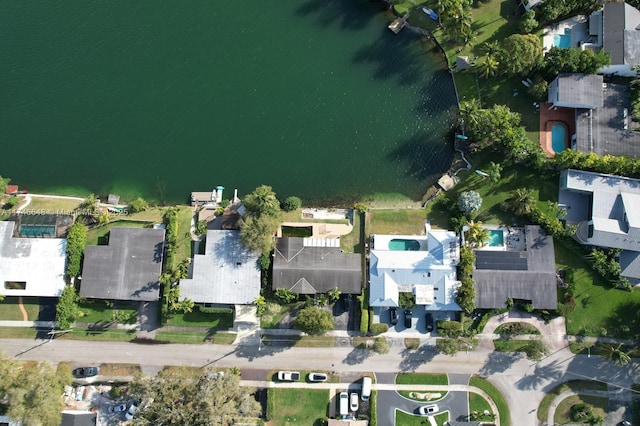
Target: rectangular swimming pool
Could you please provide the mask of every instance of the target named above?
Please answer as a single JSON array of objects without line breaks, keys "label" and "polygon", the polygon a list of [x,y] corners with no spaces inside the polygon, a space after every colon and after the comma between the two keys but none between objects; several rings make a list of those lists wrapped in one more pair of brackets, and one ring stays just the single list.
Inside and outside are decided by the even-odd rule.
[{"label": "rectangular swimming pool", "polygon": [[504,246],[504,232],[501,230],[490,230],[489,238],[485,241],[490,247],[500,247]]},{"label": "rectangular swimming pool", "polygon": [[570,30],[566,30],[564,34],[555,34],[553,39],[553,43],[555,47],[564,48],[570,48],[571,46],[571,39]]}]

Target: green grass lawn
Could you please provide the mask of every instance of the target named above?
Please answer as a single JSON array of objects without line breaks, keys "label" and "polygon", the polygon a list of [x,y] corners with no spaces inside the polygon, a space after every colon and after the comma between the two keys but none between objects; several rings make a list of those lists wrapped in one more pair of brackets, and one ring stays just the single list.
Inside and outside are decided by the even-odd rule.
[{"label": "green grass lawn", "polygon": [[193,311],[188,313],[180,313],[172,314],[171,318],[168,318],[167,325],[173,326],[196,327],[223,328],[231,328],[233,325],[233,313],[204,313],[200,311],[195,307]]},{"label": "green grass lawn", "polygon": [[106,341],[130,341],[136,337],[136,330],[130,330],[109,329],[101,330],[95,330],[84,328],[75,328],[67,333],[57,335],[55,339],[72,340]]},{"label": "green grass lawn", "polygon": [[335,347],[335,337],[331,336],[265,336],[263,339],[263,345],[269,346],[276,342],[279,344],[287,344],[293,347]]},{"label": "green grass lawn", "polygon": [[[417,415],[406,413],[400,410],[396,409],[396,418],[395,423],[396,425],[411,426],[426,426],[430,425],[429,417],[421,417]],[[439,425],[444,423],[438,423]]]},{"label": "green grass lawn", "polygon": [[37,332],[36,328],[18,327],[0,327],[0,338],[16,338],[31,339],[35,339]]},{"label": "green grass lawn", "polygon": [[602,336],[605,329],[607,337],[632,338],[640,324],[637,313],[640,309],[640,291],[636,290],[631,292],[614,289],[589,267],[585,260],[560,244],[555,244],[556,263],[560,267],[572,269],[576,286],[576,306],[574,311],[567,315],[567,333],[573,335],[578,335],[582,333],[593,336]]},{"label": "green grass lawn", "polygon": [[543,421],[547,420],[549,409],[555,398],[563,392],[568,390],[572,390],[576,392],[580,390],[607,390],[607,385],[601,382],[582,380],[576,380],[572,381],[566,382],[554,388],[546,394],[540,403],[537,412],[538,420]]},{"label": "green grass lawn", "polygon": [[442,396],[436,398],[432,398],[428,400],[424,399],[420,399],[410,396],[416,391],[408,391],[400,390],[402,391],[397,391],[399,394],[408,399],[426,404],[429,403],[435,402],[442,399],[447,395],[448,391],[444,390],[436,390],[427,392],[423,391],[417,393],[429,393],[434,394],[438,393]]},{"label": "green grass lawn", "polygon": [[318,422],[328,416],[329,390],[293,389],[275,388],[271,394],[275,400],[273,401],[274,413],[272,424],[280,426],[299,425],[309,426],[319,424]]},{"label": "green grass lawn", "polygon": [[[469,391],[469,409],[471,414],[475,412],[479,413],[483,413],[487,411],[491,413],[492,411],[491,407],[485,398],[478,394]],[[489,416],[484,415],[477,420],[481,421],[485,421],[489,422],[493,419]]]},{"label": "green grass lawn", "polygon": [[496,339],[493,341],[495,348],[495,350],[501,352],[519,352],[524,351],[523,348],[527,346],[531,342],[530,340],[508,339]]},{"label": "green grass lawn", "polygon": [[277,328],[279,324],[282,320],[285,315],[291,310],[305,302],[295,302],[297,303],[285,304],[281,305],[277,304],[267,304],[267,311],[260,319],[261,324],[261,328]]},{"label": "green grass lawn", "polygon": [[349,234],[341,236],[340,241],[341,247],[344,252],[351,253],[364,253],[364,224],[362,220],[363,215],[357,212],[354,212],[353,229]]},{"label": "green grass lawn", "polygon": [[[0,320],[23,321],[23,316],[19,308],[18,303],[19,298],[16,296],[7,296],[0,304]],[[37,320],[39,312],[39,299],[36,297],[22,297],[23,306],[27,313],[27,321],[33,321]]]},{"label": "green grass lawn", "polygon": [[554,417],[554,423],[559,424],[565,424],[572,423],[571,414],[571,407],[576,404],[583,403],[590,404],[593,408],[593,412],[594,416],[599,416],[604,417],[608,413],[609,405],[609,399],[604,397],[581,395],[574,395],[562,400],[556,409]]},{"label": "green grass lawn", "polygon": [[137,320],[137,307],[135,303],[125,303],[117,302],[110,307],[104,300],[86,300],[79,303],[78,307],[81,313],[82,313],[77,322],[90,323],[99,323],[97,322],[109,323],[116,320],[122,324],[134,324]]},{"label": "green grass lawn", "polygon": [[140,228],[151,228],[155,222],[148,222],[124,219],[122,220],[116,220],[108,223],[108,224],[90,229],[87,233],[87,245],[107,245],[107,236],[112,228],[117,227]]},{"label": "green grass lawn", "polygon": [[[548,201],[556,201],[558,192],[558,176],[554,174],[544,176],[516,165],[505,167],[502,173],[502,178],[497,184],[493,184],[488,180],[472,172],[463,172],[458,175],[460,182],[451,190],[427,204],[426,209],[426,216],[434,226],[448,229],[452,211],[457,211],[456,203],[460,193],[472,190],[478,192],[483,200],[480,208],[475,214],[475,220],[490,224],[524,225],[528,223],[525,218],[517,217],[501,208],[501,203],[510,197],[510,191],[521,188],[529,188],[533,190],[533,196],[540,208],[548,211]],[[481,170],[487,167],[490,161],[500,163],[500,156],[494,152],[486,150],[472,155],[468,158],[474,168]]]},{"label": "green grass lawn", "polygon": [[396,384],[410,384],[433,385],[449,385],[447,374],[416,373],[401,373],[396,376]]},{"label": "green grass lawn", "polygon": [[174,252],[172,269],[175,269],[180,262],[188,258],[192,258],[192,242],[190,234],[190,228],[193,215],[193,209],[188,206],[177,206],[178,210],[178,235],[176,251]]},{"label": "green grass lawn", "polygon": [[473,375],[470,380],[469,385],[474,386],[485,391],[493,400],[497,407],[499,412],[500,422],[501,426],[510,426],[510,414],[508,406],[504,398],[498,389],[486,379]]},{"label": "green grass lawn", "polygon": [[40,210],[52,213],[70,212],[80,207],[82,201],[65,199],[53,198],[44,198],[32,197],[31,201],[26,209],[31,210]]},{"label": "green grass lawn", "polygon": [[367,215],[365,231],[366,235],[377,234],[410,235],[424,235],[425,231],[425,211],[422,209],[410,209],[408,210],[371,210]]}]

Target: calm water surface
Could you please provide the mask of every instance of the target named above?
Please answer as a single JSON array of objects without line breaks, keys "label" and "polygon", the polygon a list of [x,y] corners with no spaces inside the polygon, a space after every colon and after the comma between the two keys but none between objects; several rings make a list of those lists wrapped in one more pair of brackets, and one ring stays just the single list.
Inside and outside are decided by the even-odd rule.
[{"label": "calm water surface", "polygon": [[453,154],[445,135],[453,121],[455,98],[452,82],[433,46],[406,30],[396,37],[386,27],[388,20],[377,3],[355,0],[327,0],[218,2],[194,0],[185,3],[163,0],[61,1],[27,0],[0,2],[0,173],[33,192],[118,193],[126,198],[141,195],[152,200],[185,201],[191,191],[209,190],[220,184],[244,194],[262,183],[272,185],[281,198],[295,194],[308,201],[348,200],[375,192],[397,192],[419,199],[431,179],[449,167]]}]

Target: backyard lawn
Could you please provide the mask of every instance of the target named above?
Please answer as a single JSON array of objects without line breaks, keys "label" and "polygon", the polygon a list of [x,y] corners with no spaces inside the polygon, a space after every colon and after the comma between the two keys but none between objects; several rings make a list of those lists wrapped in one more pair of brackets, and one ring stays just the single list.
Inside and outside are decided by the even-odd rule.
[{"label": "backyard lawn", "polygon": [[614,289],[589,267],[585,260],[560,244],[555,244],[556,263],[559,267],[572,269],[576,286],[575,297],[575,310],[567,315],[567,333],[573,335],[582,335],[603,336],[625,338],[633,338],[640,326],[637,314],[640,309],[640,291],[636,290],[631,292]]},{"label": "backyard lawn", "polygon": [[316,425],[322,419],[328,417],[329,390],[295,389],[275,388],[268,394],[275,399],[267,404],[272,404],[274,417],[273,416],[272,424],[280,426],[297,425]]},{"label": "backyard lawn", "polygon": [[366,235],[377,234],[410,235],[425,235],[425,214],[424,209],[386,210],[377,210],[370,210],[366,215],[366,220],[365,231]]},{"label": "backyard lawn", "polygon": [[[22,313],[19,308],[18,303],[19,298],[15,296],[8,296],[0,304],[0,320],[22,321],[25,320]],[[23,306],[27,314],[26,320],[30,321],[34,321],[38,319],[39,311],[39,299],[36,297],[22,297]]]}]

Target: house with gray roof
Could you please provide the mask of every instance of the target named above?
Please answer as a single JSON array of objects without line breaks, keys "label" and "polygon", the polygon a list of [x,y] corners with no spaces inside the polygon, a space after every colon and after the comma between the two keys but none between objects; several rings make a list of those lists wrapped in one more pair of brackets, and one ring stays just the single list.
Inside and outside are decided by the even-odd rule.
[{"label": "house with gray roof", "polygon": [[66,238],[50,238],[42,236],[28,238],[19,236],[18,225],[13,221],[0,221],[0,284],[0,295],[9,296],[26,296],[59,297],[65,285]]},{"label": "house with gray roof", "polygon": [[633,284],[640,284],[640,180],[636,179],[571,169],[562,172],[560,176],[559,205],[567,211],[565,219],[568,224],[577,226],[575,239],[582,244],[596,247],[621,249],[619,260],[622,271],[621,276],[626,278]]},{"label": "house with gray roof", "polygon": [[632,131],[631,114],[631,97],[630,88],[626,85],[604,83],[602,75],[590,75],[575,73],[565,73],[560,75],[549,84],[548,102],[553,104],[553,108],[569,108],[574,110],[576,134],[571,135],[571,149],[586,153],[595,153],[599,155],[628,156],[635,157],[640,156],[640,133]]},{"label": "house with gray roof", "polygon": [[399,293],[412,293],[415,297],[415,304],[427,311],[457,312],[462,311],[455,299],[457,289],[460,285],[456,270],[460,257],[460,238],[452,231],[431,229],[427,222],[425,236],[410,235],[382,235],[376,234],[371,236],[371,245],[369,270],[370,292],[369,303],[377,314],[387,308],[399,307]]},{"label": "house with gray roof", "polygon": [[627,3],[606,2],[600,15],[602,20],[602,49],[611,56],[611,64],[599,70],[599,73],[608,74],[615,74],[620,76],[635,77],[637,74],[633,67],[640,64],[640,11]]},{"label": "house with gray roof", "polygon": [[110,230],[108,245],[86,246],[80,291],[80,297],[114,300],[139,301],[156,301],[159,297],[159,277],[161,273],[165,243],[165,229],[133,228],[115,227]]},{"label": "house with gray roof", "polygon": [[208,230],[206,236],[205,254],[195,254],[194,257],[189,278],[180,280],[180,295],[197,303],[228,305],[244,305],[253,304],[254,300],[260,295],[261,283],[260,279],[259,254],[243,246],[240,241],[239,231],[231,230]]},{"label": "house with gray roof", "polygon": [[489,248],[475,250],[476,262],[473,277],[475,284],[476,295],[475,302],[476,308],[487,309],[504,308],[507,298],[530,301],[536,309],[557,309],[557,282],[553,238],[547,235],[539,225],[528,225],[518,239],[524,238],[524,242],[518,241],[518,249],[495,250]]},{"label": "house with gray roof", "polygon": [[362,258],[360,254],[352,253],[344,253],[340,247],[340,240],[336,238],[309,238],[288,237],[277,239],[273,261],[273,281],[272,288],[276,290],[282,288],[287,289],[299,294],[315,295],[327,293],[337,287],[344,294],[360,294],[362,287]]}]

